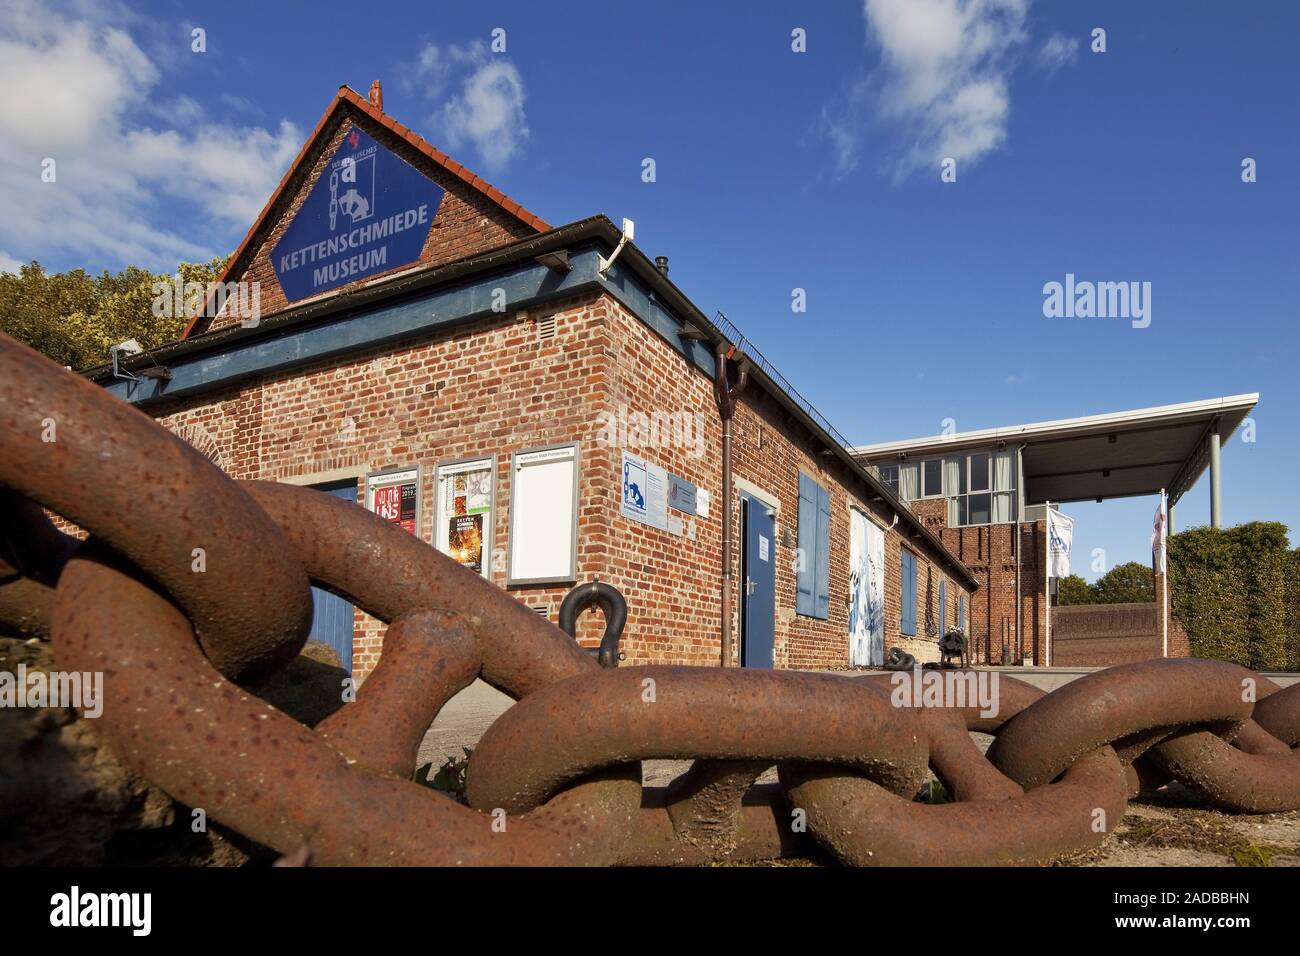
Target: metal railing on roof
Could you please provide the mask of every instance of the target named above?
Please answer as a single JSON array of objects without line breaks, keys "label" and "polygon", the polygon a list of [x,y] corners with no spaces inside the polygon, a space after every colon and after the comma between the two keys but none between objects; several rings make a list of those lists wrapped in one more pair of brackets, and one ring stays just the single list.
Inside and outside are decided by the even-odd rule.
[{"label": "metal railing on roof", "polygon": [[[758,367],[831,437],[847,451],[853,447],[848,441],[812,403],[796,389],[764,354],[722,312],[718,311],[713,322],[726,339],[746,356],[751,363]],[[877,465],[859,462],[859,466],[883,484]],[[893,494],[894,503],[909,513],[914,513],[911,504]]]},{"label": "metal railing on roof", "polygon": [[851,446],[848,441],[811,402],[796,389],[751,341],[719,310],[714,321],[718,328],[731,343],[744,353],[751,363],[758,367],[824,430],[827,434],[833,438],[847,451]]}]

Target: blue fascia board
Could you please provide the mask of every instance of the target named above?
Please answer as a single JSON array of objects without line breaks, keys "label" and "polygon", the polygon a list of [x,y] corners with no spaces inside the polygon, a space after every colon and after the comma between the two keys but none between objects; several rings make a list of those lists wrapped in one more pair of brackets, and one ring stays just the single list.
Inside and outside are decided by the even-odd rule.
[{"label": "blue fascia board", "polygon": [[631,274],[630,270],[622,269],[616,261],[603,283],[607,291],[625,307],[655,331],[688,360],[712,378],[714,371],[715,360],[713,348],[708,342],[697,339],[686,339],[681,336],[682,322],[660,304],[652,292]]},{"label": "blue fascia board", "polygon": [[[428,333],[497,314],[503,315],[595,288],[604,289],[708,375],[712,373],[713,353],[707,342],[680,338],[681,323],[659,304],[647,287],[615,262],[607,278],[599,275],[599,256],[609,251],[592,246],[570,254],[570,271],[562,274],[536,262],[471,282],[421,294],[393,304],[367,308],[263,338],[233,343],[230,347],[170,362],[171,380],[110,380],[103,385],[108,391],[135,405],[210,391],[250,378]],[[506,311],[496,314],[492,308],[496,289],[505,290]]]}]

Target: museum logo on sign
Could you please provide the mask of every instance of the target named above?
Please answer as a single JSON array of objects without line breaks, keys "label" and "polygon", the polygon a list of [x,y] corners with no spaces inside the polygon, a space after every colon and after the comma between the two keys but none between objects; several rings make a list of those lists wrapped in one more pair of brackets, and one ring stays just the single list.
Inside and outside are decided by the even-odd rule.
[{"label": "museum logo on sign", "polygon": [[437,184],[356,127],[351,130],[329,161],[272,254],[273,268],[288,301],[292,302],[417,261],[444,194]]}]

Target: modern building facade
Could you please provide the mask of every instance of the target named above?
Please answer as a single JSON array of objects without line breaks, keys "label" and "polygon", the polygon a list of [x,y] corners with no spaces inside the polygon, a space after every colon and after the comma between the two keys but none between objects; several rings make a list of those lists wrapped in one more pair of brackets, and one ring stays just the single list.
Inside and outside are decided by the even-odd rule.
[{"label": "modern building facade", "polygon": [[[969,633],[979,661],[1030,660],[1037,664],[1112,664],[1152,656],[1187,654],[1187,640],[1178,623],[1159,622],[1159,637],[1152,638],[1155,617],[1141,605],[1091,613],[1075,609],[1057,616],[1048,566],[1048,509],[1071,503],[1164,493],[1168,496],[1169,530],[1172,534],[1178,500],[1209,469],[1211,482],[1211,524],[1219,526],[1221,509],[1221,452],[1259,401],[1255,393],[1157,407],[857,446],[851,450],[860,464],[874,472],[974,573],[982,585],[973,598]],[[1164,604],[1165,579],[1161,573],[1155,581],[1158,603]],[[1052,629],[1059,616],[1057,651],[1053,653]]]},{"label": "modern building facade", "polygon": [[[669,279],[667,260],[652,261],[603,215],[554,228],[386,115],[377,83],[367,99],[342,87],[233,257],[219,286],[176,343],[86,373],[199,448],[232,476],[296,483],[352,500],[417,535],[552,620],[573,585],[598,579],[619,588],[630,607],[621,648],[629,662],[816,668],[879,663],[890,645],[935,660],[939,633],[965,625],[977,578],[890,486],[851,455],[843,439],[727,321],[707,318]],[[332,644],[358,677],[373,669],[382,645],[383,627],[333,594],[317,591],[314,636]],[[589,614],[578,634],[583,644],[596,645],[604,625]]]}]

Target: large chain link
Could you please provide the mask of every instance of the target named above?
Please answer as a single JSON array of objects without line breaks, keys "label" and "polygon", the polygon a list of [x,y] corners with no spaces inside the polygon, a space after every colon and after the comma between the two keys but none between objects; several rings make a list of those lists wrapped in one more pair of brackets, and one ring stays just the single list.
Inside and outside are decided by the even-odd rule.
[{"label": "large chain link", "polygon": [[[104,673],[103,733],[124,761],[178,800],[265,845],[324,864],[657,864],[759,859],[808,853],[815,841],[844,863],[866,865],[1038,863],[1099,845],[1139,789],[1174,779],[1198,788],[1226,810],[1260,812],[1300,808],[1300,684],[1285,690],[1239,666],[1205,659],[1159,660],[1098,671],[1049,694],[1001,676],[995,714],[963,698],[958,681],[942,681],[922,700],[898,702],[898,674],[861,677],[666,666],[603,669],[566,634],[484,579],[368,511],[308,489],[232,479],[147,416],[0,334],[0,622],[26,633],[52,637],[59,667]],[[389,625],[379,663],[350,702],[310,729],[247,690],[283,668],[302,649],[310,623],[309,581],[337,593]],[[517,699],[480,739],[467,770],[467,806],[410,780],[420,741],[444,704],[478,676]],[[692,768],[666,788],[642,788],[640,760],[693,759]],[[91,535],[81,545],[52,528],[40,505],[73,521]],[[932,770],[954,801],[926,804],[913,798]],[[987,757],[976,747],[971,730],[995,735]],[[754,782],[775,764],[779,784]]]}]

